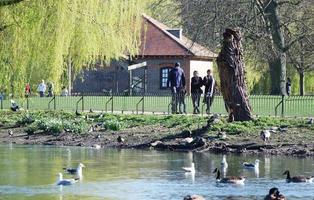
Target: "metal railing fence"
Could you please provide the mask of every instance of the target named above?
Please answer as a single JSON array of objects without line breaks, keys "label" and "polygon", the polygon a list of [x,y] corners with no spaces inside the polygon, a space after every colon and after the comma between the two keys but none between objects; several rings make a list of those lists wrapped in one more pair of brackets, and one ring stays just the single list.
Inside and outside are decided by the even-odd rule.
[{"label": "metal railing fence", "polygon": [[[73,111],[77,110],[82,111],[90,111],[88,110],[119,113],[132,113],[136,114],[149,113],[167,114],[171,113],[171,107],[172,95],[162,94],[140,94],[129,96],[124,93],[122,94],[110,94],[106,95],[92,94],[87,94],[76,96],[72,96],[36,97],[31,97],[20,99],[15,99],[19,106],[29,110],[56,110]],[[251,95],[249,99],[254,115],[267,116],[281,116],[314,117],[314,96],[291,96],[287,97],[266,95]],[[226,114],[225,105],[222,96],[215,96],[211,109],[211,113]],[[186,111],[189,115],[193,113],[192,96],[185,96]],[[11,104],[10,99],[0,99],[0,109],[10,109]],[[204,96],[201,96],[200,105],[200,109],[204,109],[203,100]]]}]

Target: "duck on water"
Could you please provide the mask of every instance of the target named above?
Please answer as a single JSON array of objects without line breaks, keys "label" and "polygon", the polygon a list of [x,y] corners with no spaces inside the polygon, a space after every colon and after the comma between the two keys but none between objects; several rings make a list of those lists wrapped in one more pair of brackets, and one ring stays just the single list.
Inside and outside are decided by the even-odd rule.
[{"label": "duck on water", "polygon": [[66,186],[71,185],[77,182],[78,182],[79,179],[78,178],[74,179],[63,179],[63,177],[62,173],[58,173],[58,177],[57,184],[59,186]]},{"label": "duck on water", "polygon": [[77,175],[78,177],[82,177],[82,168],[86,167],[85,166],[84,164],[80,163],[79,163],[77,168],[63,168],[66,172],[73,175]]},{"label": "duck on water", "polygon": [[290,172],[291,171],[287,170],[282,174],[285,175],[286,175],[286,182],[291,183],[289,182],[298,183],[306,182],[308,183],[312,183],[314,178],[313,176],[305,177],[307,176],[296,176],[292,177],[290,176]]},{"label": "duck on water", "polygon": [[224,183],[239,184],[244,184],[245,178],[246,177],[238,176],[229,176],[222,178],[220,176],[220,170],[218,170],[217,168],[212,172],[215,173],[216,173],[216,181],[220,183]]}]

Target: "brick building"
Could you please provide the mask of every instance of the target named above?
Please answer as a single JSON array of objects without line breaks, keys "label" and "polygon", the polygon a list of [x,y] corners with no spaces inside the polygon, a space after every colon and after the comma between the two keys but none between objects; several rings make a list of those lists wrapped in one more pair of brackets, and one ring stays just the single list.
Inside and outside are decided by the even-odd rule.
[{"label": "brick building", "polygon": [[[217,55],[199,44],[193,42],[189,39],[182,35],[182,29],[172,29],[157,21],[149,16],[143,15],[143,33],[141,37],[141,43],[138,55],[134,57],[131,61],[125,58],[111,63],[109,67],[95,67],[95,69],[85,71],[80,74],[74,82],[73,92],[95,92],[112,91],[115,93],[120,93],[130,91],[135,93],[144,91],[148,94],[156,94],[161,95],[170,93],[167,84],[169,70],[173,67],[176,62],[180,62],[186,76],[187,82],[187,90],[190,91],[190,80],[193,75],[193,71],[197,70],[202,77],[206,75],[207,69],[212,68],[213,61]],[[140,68],[132,70],[131,77],[127,67],[135,62],[138,63],[147,62],[146,68]]]}]

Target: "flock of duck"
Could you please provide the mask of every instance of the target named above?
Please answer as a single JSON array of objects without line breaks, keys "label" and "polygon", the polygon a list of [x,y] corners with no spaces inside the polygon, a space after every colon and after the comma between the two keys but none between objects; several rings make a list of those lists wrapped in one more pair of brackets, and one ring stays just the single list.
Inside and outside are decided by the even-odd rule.
[{"label": "flock of duck", "polygon": [[[246,179],[244,176],[223,176],[222,178],[220,170],[218,168],[214,168],[216,169],[212,172],[216,174],[216,181],[219,183],[241,184],[243,184]],[[295,176],[291,177],[290,172],[291,171],[287,170],[282,174],[287,176],[286,177],[286,182],[289,183],[291,182],[296,183],[312,183],[314,179],[314,176]],[[252,169],[257,171],[259,170],[259,166],[260,160],[256,159],[254,163],[250,163],[246,162],[242,163],[243,168],[246,169]],[[194,162],[192,162],[190,167],[185,167],[181,168],[186,172],[193,173],[195,173],[195,166]],[[228,167],[228,164],[224,155],[221,162],[221,169],[225,172]]]}]

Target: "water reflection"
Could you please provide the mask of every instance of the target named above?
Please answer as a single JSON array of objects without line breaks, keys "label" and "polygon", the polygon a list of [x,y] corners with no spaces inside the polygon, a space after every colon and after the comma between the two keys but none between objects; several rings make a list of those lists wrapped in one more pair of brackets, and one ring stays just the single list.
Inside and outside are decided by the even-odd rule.
[{"label": "water reflection", "polygon": [[[288,169],[295,174],[314,175],[313,158],[302,158],[266,156],[251,156],[229,155],[225,156],[206,153],[159,152],[155,151],[103,149],[97,150],[88,148],[66,147],[19,146],[20,145],[0,145],[0,187],[1,199],[10,200],[68,200],[111,199],[132,200],[182,199],[187,194],[200,194],[211,200],[232,199],[240,200],[255,199],[262,200],[271,187],[278,187],[282,193],[290,199],[303,200],[314,199],[314,184],[287,184],[282,174],[284,170]],[[85,164],[84,180],[71,186],[60,188],[55,185],[56,175],[64,167],[76,166],[81,162]],[[225,172],[226,176],[243,175],[247,178],[244,186],[216,185],[215,176],[212,172],[216,167],[221,169],[221,162],[224,156],[228,164]],[[244,170],[241,164],[245,161],[251,161],[257,159],[262,160],[259,170]],[[182,166],[190,166],[191,162],[195,162],[196,173],[186,173],[182,170]],[[64,174],[65,178],[71,178],[69,174]]]}]

